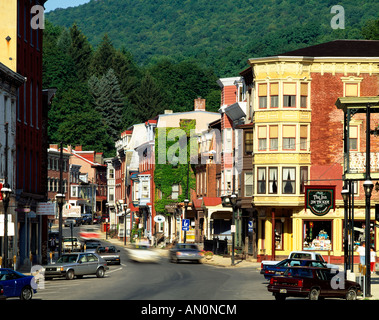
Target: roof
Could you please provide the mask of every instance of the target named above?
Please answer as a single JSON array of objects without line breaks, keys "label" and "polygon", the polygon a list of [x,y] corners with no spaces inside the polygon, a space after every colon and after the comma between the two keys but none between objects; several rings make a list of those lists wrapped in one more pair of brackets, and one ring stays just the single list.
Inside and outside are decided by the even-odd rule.
[{"label": "roof", "polygon": [[300,49],[279,54],[276,56],[299,56],[322,57],[379,57],[379,40],[335,40],[328,42],[319,44]]}]

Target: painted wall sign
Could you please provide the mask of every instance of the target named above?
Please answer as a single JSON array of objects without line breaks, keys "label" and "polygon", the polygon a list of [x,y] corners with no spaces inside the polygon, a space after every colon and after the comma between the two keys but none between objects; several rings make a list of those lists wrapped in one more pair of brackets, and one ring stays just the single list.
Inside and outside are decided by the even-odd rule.
[{"label": "painted wall sign", "polygon": [[327,214],[331,209],[335,209],[335,186],[305,186],[305,209],[310,209],[312,213],[318,216],[322,216]]}]

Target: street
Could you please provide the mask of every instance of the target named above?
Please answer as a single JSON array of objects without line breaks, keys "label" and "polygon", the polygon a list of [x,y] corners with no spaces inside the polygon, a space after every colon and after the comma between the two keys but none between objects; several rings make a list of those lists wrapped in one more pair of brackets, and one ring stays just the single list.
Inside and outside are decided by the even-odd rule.
[{"label": "street", "polygon": [[[81,279],[76,279],[69,281],[65,279],[56,278],[52,280],[46,280],[44,284],[45,288],[39,290],[32,299],[54,300],[186,300],[271,300],[272,296],[266,289],[267,283],[257,269],[247,268],[231,269],[202,264],[188,263],[184,262],[177,264],[170,263],[166,257],[162,257],[160,263],[140,263],[129,260],[126,250],[121,247],[117,247],[120,249],[121,265],[111,265],[104,278],[96,278],[96,276],[85,276]],[[69,236],[70,228],[63,228],[63,236]],[[77,228],[73,228],[76,236]]]}]

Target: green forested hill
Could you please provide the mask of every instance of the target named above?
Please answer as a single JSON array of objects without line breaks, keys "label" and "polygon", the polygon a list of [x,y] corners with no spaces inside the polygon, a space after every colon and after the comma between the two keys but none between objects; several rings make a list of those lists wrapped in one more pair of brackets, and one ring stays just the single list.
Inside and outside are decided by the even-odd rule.
[{"label": "green forested hill", "polygon": [[[131,53],[138,64],[146,65],[163,56],[170,57],[176,61],[181,61],[189,57],[194,58],[204,66],[212,67],[218,77],[233,76],[248,66],[245,62],[248,58],[280,53],[313,44],[341,38],[362,38],[360,31],[367,20],[378,18],[379,2],[374,0],[258,0],[92,0],[88,3],[74,8],[58,9],[45,15],[48,20],[58,25],[69,27],[75,22],[95,48],[100,42],[106,32],[116,48],[124,48]],[[338,4],[345,8],[345,30],[334,30],[329,26],[332,18],[331,7]]]}]

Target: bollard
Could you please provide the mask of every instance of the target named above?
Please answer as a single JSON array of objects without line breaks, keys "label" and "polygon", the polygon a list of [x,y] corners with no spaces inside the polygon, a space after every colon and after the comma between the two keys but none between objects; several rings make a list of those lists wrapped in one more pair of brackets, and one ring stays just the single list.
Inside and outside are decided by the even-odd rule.
[{"label": "bollard", "polygon": [[2,257],[0,255],[0,267],[2,267]]},{"label": "bollard", "polygon": [[13,257],[13,262],[14,270],[16,271],[17,256],[15,254]]},{"label": "bollard", "polygon": [[50,263],[52,263],[52,258],[53,254],[54,253],[50,252]]}]

